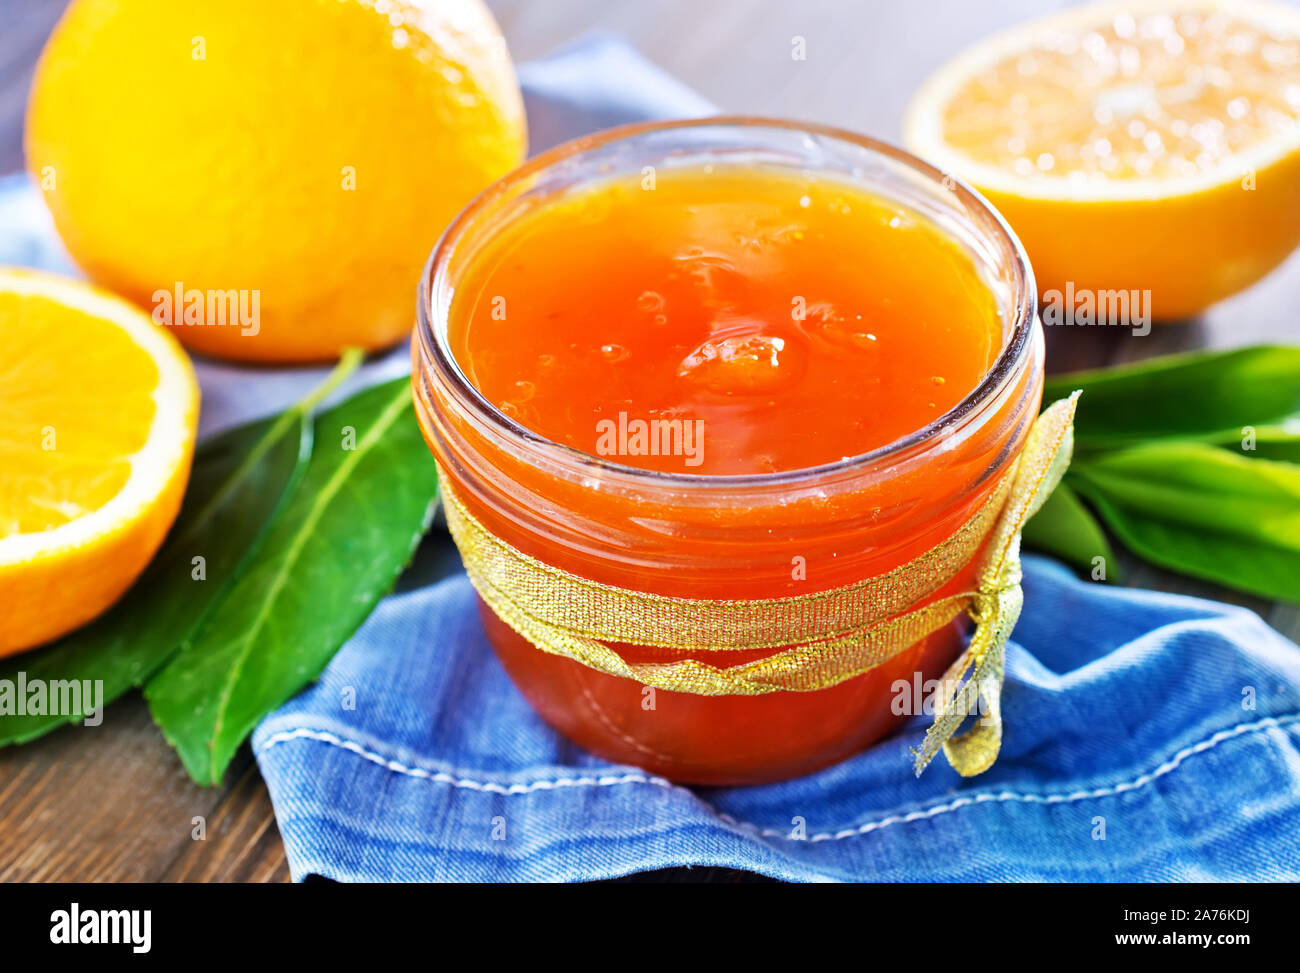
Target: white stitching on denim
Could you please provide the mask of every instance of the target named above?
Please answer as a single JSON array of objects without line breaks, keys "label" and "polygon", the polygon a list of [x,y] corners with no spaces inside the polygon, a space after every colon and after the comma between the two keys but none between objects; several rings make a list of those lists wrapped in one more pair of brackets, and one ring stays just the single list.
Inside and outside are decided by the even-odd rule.
[{"label": "white stitching on denim", "polygon": [[1138,789],[1171,772],[1191,756],[1206,751],[1231,738],[1264,729],[1280,728],[1286,725],[1300,723],[1300,713],[1280,718],[1267,718],[1251,724],[1239,724],[1231,729],[1219,731],[1203,741],[1183,749],[1153,771],[1143,774],[1131,781],[1087,791],[1078,791],[1067,794],[1019,794],[1012,792],[989,793],[985,792],[905,815],[894,815],[854,828],[808,836],[810,841],[844,838],[868,833],[895,823],[915,821],[932,817],[964,807],[983,803],[1017,801],[1025,803],[1058,804],[1112,796]]},{"label": "white stitching on denim", "polygon": [[[1154,770],[1127,782],[1091,790],[1059,794],[1021,794],[1013,792],[985,792],[903,815],[893,815],[852,828],[812,834],[803,839],[794,839],[785,831],[758,827],[706,806],[723,822],[767,837],[815,842],[855,837],[896,824],[926,819],[978,804],[1012,802],[1058,804],[1114,796],[1138,789],[1171,772],[1191,756],[1210,750],[1226,740],[1249,733],[1300,723],[1300,713],[1282,717],[1273,717],[1219,731],[1204,740],[1181,750]],[[329,732],[305,728],[272,733],[258,749],[259,755],[282,743],[297,739],[311,739],[341,748],[396,773],[471,790],[506,795],[584,786],[607,786],[638,783],[682,791],[698,799],[693,793],[661,777],[635,773],[561,778],[506,785],[457,777],[447,773],[406,766]]]},{"label": "white stitching on denim", "polygon": [[595,777],[560,778],[552,780],[540,780],[525,784],[506,785],[463,778],[439,771],[432,771],[417,767],[410,767],[369,750],[354,742],[328,732],[305,728],[299,728],[291,731],[281,731],[269,736],[258,749],[258,753],[264,753],[275,745],[295,739],[312,739],[341,748],[396,773],[467,789],[504,795],[519,794],[577,786],[607,786],[629,783],[643,783],[670,788],[677,786],[663,778],[633,773]]}]

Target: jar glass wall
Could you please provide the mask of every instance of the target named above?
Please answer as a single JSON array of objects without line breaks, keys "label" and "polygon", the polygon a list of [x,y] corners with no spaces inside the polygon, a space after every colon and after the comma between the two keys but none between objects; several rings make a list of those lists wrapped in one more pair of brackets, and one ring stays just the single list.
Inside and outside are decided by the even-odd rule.
[{"label": "jar glass wall", "polygon": [[[764,599],[831,589],[886,573],[944,541],[976,513],[1014,462],[1037,413],[1042,385],[1042,335],[1035,316],[1034,281],[1023,251],[1000,217],[974,192],[899,150],[847,132],[746,117],[631,126],[568,143],[537,158],[491,187],[457,218],[434,249],[419,291],[413,382],[419,420],[451,488],[468,513],[498,538],[531,557],[591,581],[660,595],[707,599]],[[452,354],[448,331],[455,291],[481,248],[509,225],[555,197],[614,177],[703,165],[775,168],[843,180],[930,221],[967,253],[997,303],[1003,330],[1001,353],[980,384],[954,408],[923,428],[880,449],[814,468],[739,477],[640,470],[543,439],[501,412],[476,389]],[[895,683],[938,678],[961,649],[962,617],[872,670],[827,689],[748,696],[701,696],[660,690],[648,695],[642,686],[536,649],[483,606],[484,623],[491,643],[516,685],[552,725],[593,752],[689,783],[734,784],[788,778],[841,759],[889,732],[900,719]],[[628,662],[669,660],[681,653],[642,646],[614,645]],[[702,661],[725,668],[768,652],[694,653]],[[926,601],[970,588],[974,562]],[[802,560],[806,576],[795,580],[792,565]]]}]

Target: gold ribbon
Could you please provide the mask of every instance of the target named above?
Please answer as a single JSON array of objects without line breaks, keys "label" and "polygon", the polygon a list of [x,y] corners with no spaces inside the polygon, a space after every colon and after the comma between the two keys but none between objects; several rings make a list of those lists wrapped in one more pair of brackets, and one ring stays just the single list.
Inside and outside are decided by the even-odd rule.
[{"label": "gold ribbon", "polygon": [[[467,511],[439,470],[448,524],[476,591],[503,622],[542,651],[563,656],[596,670],[668,691],[708,695],[753,695],[782,691],[817,691],[870,671],[968,611],[977,626],[966,650],[945,675],[935,707],[935,719],[914,759],[918,775],[940,748],[962,776],[976,775],[992,765],[1001,742],[1000,692],[1005,645],[1021,609],[1019,546],[1021,527],[1056,485],[1070,460],[1076,393],[1040,414],[1017,462],[976,513],[951,536],[913,560],[882,575],[831,590],[789,597],[747,600],[688,599],[647,593],[593,582],[537,560],[496,537]],[[645,645],[686,653],[780,649],[760,659],[721,668],[688,657],[666,662],[630,663],[606,643]],[[983,546],[975,590],[924,602],[964,568]],[[952,736],[982,699],[984,712],[969,733]]]}]

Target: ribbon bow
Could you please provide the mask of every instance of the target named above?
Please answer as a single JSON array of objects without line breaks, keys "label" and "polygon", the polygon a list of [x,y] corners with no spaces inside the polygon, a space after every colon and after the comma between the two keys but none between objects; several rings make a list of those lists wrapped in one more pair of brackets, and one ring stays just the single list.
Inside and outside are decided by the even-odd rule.
[{"label": "ribbon bow", "polygon": [[[1023,608],[1020,548],[1022,526],[1039,509],[1058,484],[1070,462],[1073,445],[1073,420],[1079,392],[1055,403],[1038,418],[1018,462],[1009,498],[993,531],[978,576],[977,588],[968,613],[977,626],[964,653],[950,666],[940,684],[946,690],[935,699],[935,717],[918,750],[913,748],[915,774],[919,775],[941,747],[953,768],[965,778],[981,774],[995,763],[1002,740],[1001,696],[1006,644]],[[963,735],[953,735],[962,722],[982,707],[974,726]]]}]

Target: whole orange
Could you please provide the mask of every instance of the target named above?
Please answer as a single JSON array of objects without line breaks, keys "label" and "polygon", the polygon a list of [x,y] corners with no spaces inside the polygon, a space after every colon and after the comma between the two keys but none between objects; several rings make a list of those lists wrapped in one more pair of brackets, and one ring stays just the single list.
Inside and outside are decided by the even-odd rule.
[{"label": "whole orange", "polygon": [[37,69],[27,116],[26,145],[29,166],[71,255],[95,281],[146,307],[193,350],[248,361],[304,361],[331,358],[347,345],[379,349],[409,334],[418,270],[443,227],[475,193],[522,161],[526,140],[521,96],[502,36],[480,0],[74,0],[48,42]]}]

